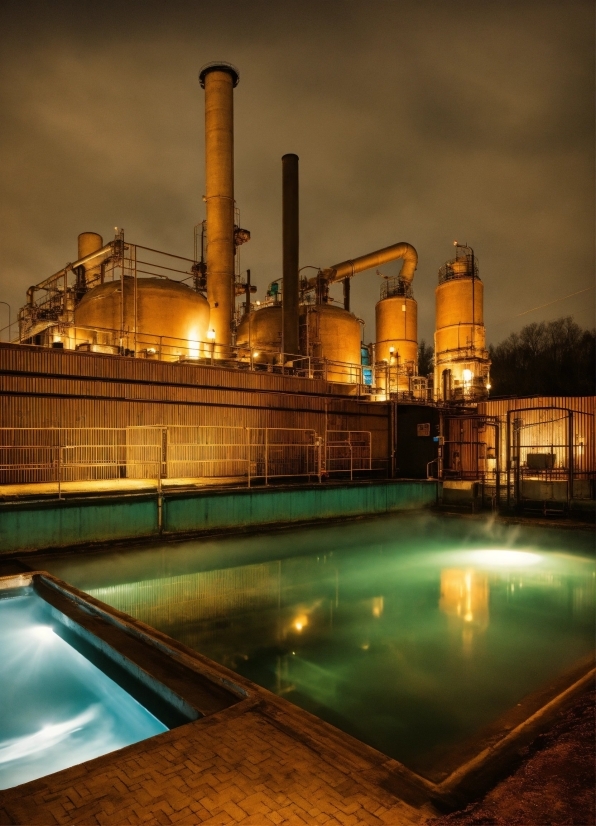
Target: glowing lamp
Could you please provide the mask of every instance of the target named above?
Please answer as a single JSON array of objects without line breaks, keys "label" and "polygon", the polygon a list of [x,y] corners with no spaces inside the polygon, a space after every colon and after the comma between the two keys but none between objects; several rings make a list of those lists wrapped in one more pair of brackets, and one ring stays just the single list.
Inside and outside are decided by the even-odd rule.
[{"label": "glowing lamp", "polygon": [[211,329],[207,331],[207,338],[211,341],[213,341],[215,338],[215,330]]},{"label": "glowing lamp", "polygon": [[464,369],[463,372],[463,378],[465,382],[469,382],[472,380],[473,376],[472,371],[468,369]]}]

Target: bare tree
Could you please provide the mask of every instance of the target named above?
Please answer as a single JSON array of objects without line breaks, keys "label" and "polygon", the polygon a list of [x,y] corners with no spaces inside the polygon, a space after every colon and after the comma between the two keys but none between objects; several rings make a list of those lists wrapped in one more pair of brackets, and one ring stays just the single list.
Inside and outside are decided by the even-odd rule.
[{"label": "bare tree", "polygon": [[577,325],[570,316],[550,322],[534,323],[526,326],[518,333],[514,333],[498,345],[490,347],[492,395],[593,395],[596,391],[596,330],[584,330]]}]

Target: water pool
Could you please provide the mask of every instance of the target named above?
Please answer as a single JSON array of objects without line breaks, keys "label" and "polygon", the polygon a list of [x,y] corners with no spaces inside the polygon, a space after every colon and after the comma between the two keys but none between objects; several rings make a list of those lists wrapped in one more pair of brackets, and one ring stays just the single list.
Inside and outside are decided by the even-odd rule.
[{"label": "water pool", "polygon": [[128,693],[57,634],[56,618],[46,603],[30,589],[8,589],[0,591],[0,684],[2,688],[0,707],[0,789],[6,789],[77,764],[168,730],[166,726],[142,706]]},{"label": "water pool", "polygon": [[464,744],[529,695],[592,655],[596,586],[592,533],[510,526],[487,521],[400,514],[370,520],[221,539],[204,539],[149,548],[42,560],[43,567],[103,601],[142,620],[420,772],[427,773],[447,755]]}]

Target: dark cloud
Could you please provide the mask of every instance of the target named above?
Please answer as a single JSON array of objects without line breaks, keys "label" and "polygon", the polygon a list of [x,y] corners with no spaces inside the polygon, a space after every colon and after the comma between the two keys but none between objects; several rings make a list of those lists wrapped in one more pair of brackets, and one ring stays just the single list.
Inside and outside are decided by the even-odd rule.
[{"label": "dark cloud", "polygon": [[[77,233],[93,228],[109,238],[115,225],[124,226],[130,240],[186,255],[192,252],[194,224],[203,217],[203,100],[196,73],[205,61],[224,58],[239,66],[242,78],[235,95],[236,193],[244,224],[254,237],[242,251],[243,267],[250,266],[260,288],[281,274],[281,155],[295,151],[301,158],[301,263],[325,266],[404,239],[416,245],[421,257],[414,290],[420,305],[420,335],[432,338],[436,270],[451,254],[454,237],[475,246],[486,288],[486,320],[489,339],[495,342],[529,321],[572,314],[581,325],[594,325],[594,293],[586,293],[522,318],[516,314],[594,284],[594,79],[593,6],[588,2],[361,0],[234,2],[20,3],[4,1],[0,26],[2,130],[0,144],[4,161],[0,187],[2,210],[2,298],[20,307],[27,286],[49,275],[75,256]],[[353,307],[367,321],[367,338],[374,336],[374,305],[379,292],[375,272],[361,276],[353,283]]]}]

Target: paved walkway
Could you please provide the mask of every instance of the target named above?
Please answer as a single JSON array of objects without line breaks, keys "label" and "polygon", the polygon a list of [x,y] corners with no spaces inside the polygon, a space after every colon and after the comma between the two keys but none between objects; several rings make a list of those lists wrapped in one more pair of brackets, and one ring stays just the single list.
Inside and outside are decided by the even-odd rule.
[{"label": "paved walkway", "polygon": [[170,731],[147,741],[0,794],[0,824],[134,824],[138,823],[264,826],[271,823],[280,826],[311,824],[374,825],[423,823],[433,812],[430,808],[408,804],[382,787],[382,767],[371,764],[370,756],[345,753],[331,742],[317,746],[318,733],[311,738],[303,725],[306,718],[318,729],[320,723],[304,713],[296,714],[283,703],[248,700],[214,715]]},{"label": "paved walkway", "polygon": [[[54,497],[61,495],[88,494],[156,492],[158,488],[158,480],[129,479],[120,479],[94,480],[82,481],[10,484],[0,486],[0,499],[16,499],[24,497],[44,498],[49,496]],[[247,487],[247,477],[181,477],[162,480],[161,485],[164,490],[180,488]]]}]

